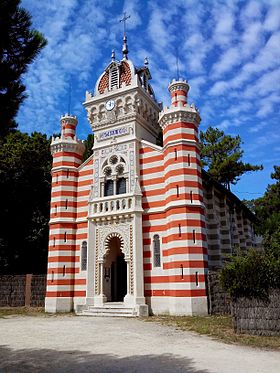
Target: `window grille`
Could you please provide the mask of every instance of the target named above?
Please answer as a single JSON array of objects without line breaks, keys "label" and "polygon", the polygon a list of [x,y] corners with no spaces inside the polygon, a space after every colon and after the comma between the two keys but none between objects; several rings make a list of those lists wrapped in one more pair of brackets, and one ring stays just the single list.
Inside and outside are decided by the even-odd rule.
[{"label": "window grille", "polygon": [[119,178],[117,181],[117,194],[122,194],[126,193],[126,179],[124,178]]},{"label": "window grille", "polygon": [[82,242],[81,255],[81,269],[82,271],[87,270],[87,242],[85,241]]},{"label": "window grille", "polygon": [[160,244],[160,239],[159,235],[154,235],[153,240],[153,249],[154,263],[154,267],[160,267],[161,265],[161,261]]}]

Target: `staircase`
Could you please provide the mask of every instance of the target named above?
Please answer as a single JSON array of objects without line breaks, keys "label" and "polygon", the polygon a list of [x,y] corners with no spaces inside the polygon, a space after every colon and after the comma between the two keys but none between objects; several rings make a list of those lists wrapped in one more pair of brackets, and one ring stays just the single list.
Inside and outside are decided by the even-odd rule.
[{"label": "staircase", "polygon": [[134,308],[126,307],[123,302],[108,302],[101,306],[87,306],[86,308],[79,310],[77,310],[76,314],[80,316],[85,316],[106,317],[135,317],[137,316],[135,311]]}]

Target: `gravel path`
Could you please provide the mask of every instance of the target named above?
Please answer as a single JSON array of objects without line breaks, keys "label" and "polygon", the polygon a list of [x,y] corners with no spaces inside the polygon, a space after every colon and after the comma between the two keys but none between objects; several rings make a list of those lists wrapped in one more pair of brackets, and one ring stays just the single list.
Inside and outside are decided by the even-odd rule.
[{"label": "gravel path", "polygon": [[158,372],[163,373],[167,372],[208,373],[280,373],[280,353],[275,351],[269,351],[224,344],[196,334],[176,330],[175,328],[147,322],[138,319],[79,317],[72,316],[42,317],[23,317],[18,316],[0,319],[0,372],[10,373],[35,372],[67,373],[92,372]]}]

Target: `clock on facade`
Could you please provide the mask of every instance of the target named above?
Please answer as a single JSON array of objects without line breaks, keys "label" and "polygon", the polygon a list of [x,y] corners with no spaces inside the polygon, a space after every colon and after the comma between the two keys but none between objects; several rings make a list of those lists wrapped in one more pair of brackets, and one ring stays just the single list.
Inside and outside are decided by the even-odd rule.
[{"label": "clock on facade", "polygon": [[112,100],[108,100],[105,105],[106,109],[106,110],[110,111],[110,110],[114,109],[115,105],[115,101],[111,99]]}]

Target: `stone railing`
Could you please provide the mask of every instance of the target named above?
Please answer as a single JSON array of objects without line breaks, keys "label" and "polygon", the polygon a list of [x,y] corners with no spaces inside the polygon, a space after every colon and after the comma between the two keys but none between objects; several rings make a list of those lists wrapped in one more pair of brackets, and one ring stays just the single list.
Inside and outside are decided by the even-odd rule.
[{"label": "stone railing", "polygon": [[95,199],[90,202],[89,213],[89,217],[95,218],[99,217],[103,217],[111,215],[120,214],[132,213],[138,211],[142,211],[142,201],[141,196],[137,195],[129,194],[124,195],[116,195]]}]

